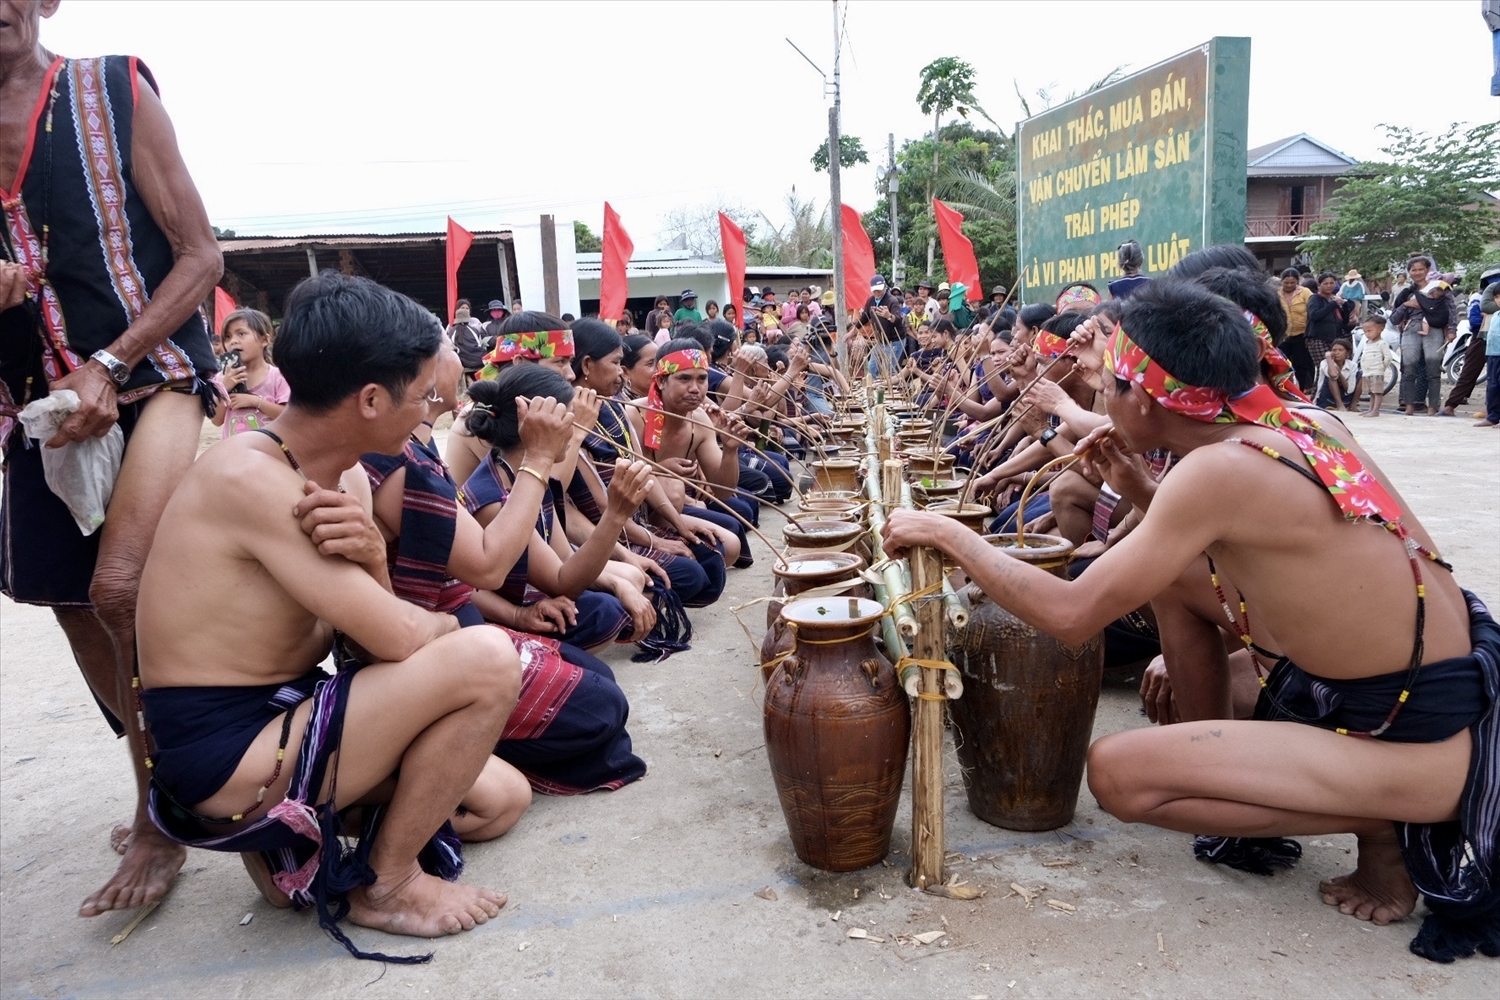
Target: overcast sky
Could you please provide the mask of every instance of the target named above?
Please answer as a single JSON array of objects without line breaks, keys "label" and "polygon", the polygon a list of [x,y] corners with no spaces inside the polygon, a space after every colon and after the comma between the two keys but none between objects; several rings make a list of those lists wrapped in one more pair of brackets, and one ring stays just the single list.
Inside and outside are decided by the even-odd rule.
[{"label": "overcast sky", "polygon": [[[135,54],[148,63],[159,82],[187,161],[215,224],[246,234],[436,231],[448,213],[473,230],[553,212],[602,228],[602,201],[610,200],[640,249],[654,248],[661,218],[672,206],[721,200],[764,211],[779,225],[788,188],[827,201],[827,180],[807,162],[827,133],[822,80],[782,38],[789,37],[831,74],[834,8],[828,0],[690,3],[274,2],[115,0],[66,0],[42,31],[43,44],[64,55]],[[995,120],[1008,125],[1022,116],[1015,89],[1080,90],[1118,64],[1140,69],[1218,34],[1252,37],[1249,146],[1305,131],[1357,158],[1378,156],[1382,122],[1437,131],[1451,122],[1500,118],[1500,102],[1488,96],[1491,42],[1477,1],[1185,3],[1174,0],[1032,3],[849,0],[844,16],[843,127],[883,161],[888,131],[900,142],[930,129],[914,101],[920,67],[940,56],[956,55],[977,67],[978,96]],[[875,202],[873,166],[844,172],[844,200],[864,212]],[[1423,39],[1417,57],[1395,52],[1417,23]]]}]

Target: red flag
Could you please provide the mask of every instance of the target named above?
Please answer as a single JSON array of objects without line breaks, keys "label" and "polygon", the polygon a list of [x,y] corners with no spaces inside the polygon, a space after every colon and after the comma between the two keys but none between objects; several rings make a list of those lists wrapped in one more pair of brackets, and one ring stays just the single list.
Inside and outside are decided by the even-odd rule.
[{"label": "red flag", "polygon": [[729,289],[728,302],[734,304],[739,327],[743,328],[745,323],[743,295],[745,284],[746,260],[746,240],[743,230],[723,212],[718,213],[721,236],[721,243]]},{"label": "red flag", "polygon": [[223,287],[215,286],[214,293],[214,327],[217,334],[222,337],[224,324],[229,314],[236,310],[237,306],[231,295]]},{"label": "red flag", "polygon": [[860,311],[871,294],[870,283],[876,272],[874,251],[868,236],[863,228],[859,212],[846,204],[841,206],[844,263],[845,293],[845,308],[850,311]]},{"label": "red flag", "polygon": [[473,241],[472,235],[448,216],[447,223],[446,257],[447,293],[449,322],[451,326],[456,311],[458,270]]},{"label": "red flag", "polygon": [[980,284],[979,270],[972,243],[962,232],[963,216],[934,197],[933,204],[949,283],[963,282],[967,289],[964,297],[969,301],[982,301],[985,297]]},{"label": "red flag", "polygon": [[606,202],[604,206],[599,314],[600,318],[610,321],[618,320],[625,306],[628,290],[627,265],[633,254],[634,246],[614,209]]}]

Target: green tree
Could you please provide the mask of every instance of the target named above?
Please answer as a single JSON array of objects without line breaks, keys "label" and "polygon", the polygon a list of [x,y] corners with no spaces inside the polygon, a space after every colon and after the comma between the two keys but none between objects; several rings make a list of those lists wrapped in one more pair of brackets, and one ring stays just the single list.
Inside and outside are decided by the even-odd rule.
[{"label": "green tree", "polygon": [[785,203],[789,221],[777,228],[763,212],[759,214],[768,232],[764,237],[752,239],[747,231],[747,263],[767,266],[793,266],[823,268],[832,267],[832,227],[827,211],[820,212],[813,200],[801,201],[794,187],[786,194]]},{"label": "green tree", "polygon": [[212,226],[212,230],[216,240],[230,239],[235,238],[236,234],[233,229],[220,229],[220,227]]},{"label": "green tree", "polygon": [[603,248],[602,238],[594,233],[586,223],[575,220],[574,225],[575,246],[578,253],[601,253]]},{"label": "green tree", "polygon": [[1414,253],[1432,254],[1442,270],[1479,264],[1500,240],[1500,204],[1486,192],[1500,190],[1500,161],[1481,150],[1500,148],[1500,122],[1469,128],[1456,123],[1439,135],[1386,125],[1387,143],[1382,149],[1389,161],[1363,163],[1346,175],[1344,183],[1331,198],[1328,207],[1334,218],[1312,225],[1309,239],[1298,248],[1310,254],[1317,269],[1356,268],[1367,276],[1381,276]]},{"label": "green tree", "polygon": [[[869,162],[868,156],[861,139],[856,136],[841,134],[839,138],[840,155],[839,160],[840,167],[848,167]],[[829,170],[828,142],[826,138],[810,160],[817,173]]]},{"label": "green tree", "polygon": [[[955,121],[942,126],[938,145],[927,138],[904,141],[896,155],[902,182],[897,195],[905,285],[912,288],[923,275],[938,283],[948,277],[940,259],[927,270],[926,243],[937,236],[930,201],[923,198],[930,182],[935,193],[965,215],[964,231],[974,244],[982,279],[988,284],[1013,282],[1016,269],[1014,210],[1014,159],[1012,138],[998,131],[979,129],[969,122]],[[882,188],[876,207],[862,219],[883,271],[891,257],[889,203]],[[933,174],[933,152],[937,153],[938,171]]]},{"label": "green tree", "polygon": [[[928,215],[932,213],[931,203],[934,193],[934,182],[939,170],[939,148],[941,144],[941,118],[954,110],[966,121],[971,110],[976,111],[990,123],[995,124],[992,118],[978,103],[974,95],[976,74],[972,65],[956,57],[949,56],[936,59],[920,70],[920,84],[916,99],[921,113],[933,115],[932,171],[927,186]],[[927,254],[927,270],[931,272],[935,246],[935,239],[929,236]]]}]

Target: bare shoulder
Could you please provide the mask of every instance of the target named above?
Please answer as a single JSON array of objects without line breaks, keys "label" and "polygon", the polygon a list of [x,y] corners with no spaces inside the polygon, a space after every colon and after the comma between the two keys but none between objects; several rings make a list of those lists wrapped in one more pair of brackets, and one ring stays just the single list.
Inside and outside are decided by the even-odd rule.
[{"label": "bare shoulder", "polygon": [[[340,485],[344,492],[356,498],[367,512],[372,509],[373,497],[370,480],[362,465],[357,464],[344,472],[340,478]],[[399,491],[404,490],[405,466],[397,468],[386,480],[387,484],[395,478],[399,483]]]},{"label": "bare shoulder", "polygon": [[[1161,482],[1149,511],[1159,521],[1164,517],[1172,521],[1186,520],[1219,526],[1214,533],[1219,539],[1243,530],[1258,531],[1265,526],[1278,524],[1284,519],[1288,502],[1318,500],[1309,489],[1307,498],[1293,485],[1298,474],[1254,450],[1232,441],[1222,441],[1194,449],[1175,464]],[[1247,432],[1244,438],[1262,443]],[[1271,432],[1265,432],[1284,442],[1284,438]]]},{"label": "bare shoulder", "polygon": [[303,494],[301,477],[291,468],[269,440],[258,434],[241,434],[213,445],[196,461],[174,495],[174,499],[182,496],[191,507],[208,504],[210,514],[217,520],[264,526],[275,520],[291,520],[290,511]]}]

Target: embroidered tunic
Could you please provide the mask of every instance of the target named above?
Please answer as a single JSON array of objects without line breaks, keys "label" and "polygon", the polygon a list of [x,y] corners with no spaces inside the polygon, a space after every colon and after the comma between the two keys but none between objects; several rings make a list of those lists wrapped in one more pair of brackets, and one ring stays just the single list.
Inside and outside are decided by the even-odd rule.
[{"label": "embroidered tunic", "polygon": [[[12,190],[0,190],[7,253],[29,270],[29,289],[41,314],[39,323],[26,305],[0,313],[0,442],[9,437],[11,419],[28,401],[46,396],[49,384],[81,366],[91,354],[115,341],[140,315],[175,264],[171,245],[147,208],[132,178],[133,120],[140,78],[156,89],[149,70],[134,57],[110,56],[79,60],[56,59],[49,69],[31,115],[29,136]],[[137,365],[120,394],[120,403],[132,402],[169,383],[182,383],[197,390],[217,368],[202,315],[196,312]]]}]

